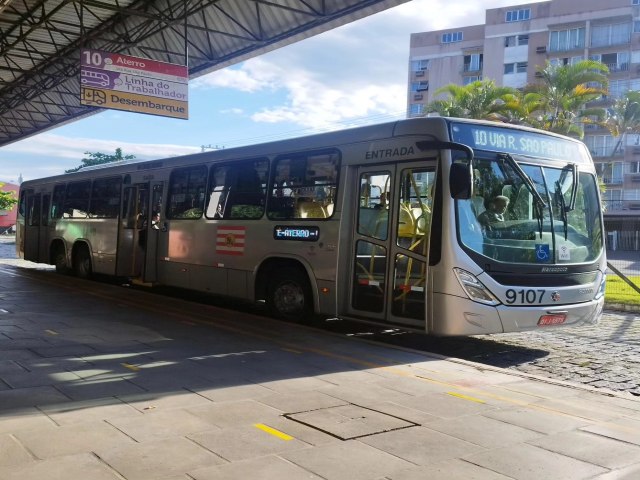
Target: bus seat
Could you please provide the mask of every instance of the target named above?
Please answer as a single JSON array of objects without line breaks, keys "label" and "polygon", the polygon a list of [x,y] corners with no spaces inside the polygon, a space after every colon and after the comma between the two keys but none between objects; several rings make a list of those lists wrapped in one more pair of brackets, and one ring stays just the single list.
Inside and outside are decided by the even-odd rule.
[{"label": "bus seat", "polygon": [[400,208],[398,227],[398,237],[411,237],[415,236],[416,232],[416,217],[414,217],[414,213],[408,205],[403,203]]}]

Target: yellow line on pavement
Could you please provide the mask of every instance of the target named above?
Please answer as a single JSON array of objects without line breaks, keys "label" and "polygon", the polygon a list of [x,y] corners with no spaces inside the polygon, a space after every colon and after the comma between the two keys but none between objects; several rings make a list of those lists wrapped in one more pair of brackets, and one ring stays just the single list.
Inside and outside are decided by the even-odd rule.
[{"label": "yellow line on pavement", "polygon": [[482,404],[486,403],[486,402],[480,399],[473,397],[461,394],[454,392],[446,392],[448,395],[467,400],[472,401],[478,403],[482,403]]},{"label": "yellow line on pavement", "polygon": [[294,439],[294,437],[288,435],[280,431],[267,426],[267,425],[262,424],[258,423],[259,424],[254,424],[255,427],[263,431],[279,438],[286,441],[289,441]]},{"label": "yellow line on pavement", "polygon": [[45,332],[50,334],[51,335],[58,335],[58,332],[56,332],[53,330],[51,330],[47,329],[46,331],[45,329]]},{"label": "yellow line on pavement", "polygon": [[125,363],[120,364],[124,367],[133,371],[139,371],[140,369],[140,368],[134,365],[133,365],[126,363]]}]

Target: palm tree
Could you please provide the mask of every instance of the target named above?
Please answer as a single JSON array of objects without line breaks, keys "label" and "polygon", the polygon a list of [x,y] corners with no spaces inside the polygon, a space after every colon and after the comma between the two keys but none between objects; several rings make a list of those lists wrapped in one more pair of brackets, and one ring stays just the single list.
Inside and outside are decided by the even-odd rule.
[{"label": "palm tree", "polygon": [[607,111],[607,116],[604,125],[609,131],[613,137],[618,139],[613,151],[614,155],[617,151],[622,151],[622,147],[625,143],[626,136],[633,133],[640,134],[640,91],[629,91],[621,98],[617,99],[613,105]]},{"label": "palm tree", "polygon": [[448,98],[433,101],[427,107],[427,112],[436,112],[444,116],[461,117],[501,121],[507,120],[510,116],[509,110],[512,96],[516,95],[516,90],[509,87],[499,87],[491,80],[476,81],[464,86],[449,84],[437,90],[436,95],[447,93]]},{"label": "palm tree", "polygon": [[530,85],[525,89],[531,101],[537,104],[531,111],[530,123],[543,129],[567,135],[572,135],[582,138],[584,133],[583,124],[587,122],[590,117],[603,118],[605,111],[601,108],[595,107],[585,108],[590,103],[607,93],[609,68],[600,62],[589,60],[584,60],[570,65],[553,65],[547,62],[544,68],[539,68],[537,76],[541,78],[541,82]]}]

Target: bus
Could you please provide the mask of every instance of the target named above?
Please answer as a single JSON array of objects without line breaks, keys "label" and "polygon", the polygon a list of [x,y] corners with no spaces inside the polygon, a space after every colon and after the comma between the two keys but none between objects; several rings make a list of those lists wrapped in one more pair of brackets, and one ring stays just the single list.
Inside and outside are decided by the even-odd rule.
[{"label": "bus", "polygon": [[[56,271],[84,278],[97,274],[127,278],[136,283],[188,289],[265,305],[272,315],[292,322],[319,316],[363,321],[420,331],[437,336],[490,334],[593,324],[597,323],[603,311],[606,264],[600,194],[593,162],[583,142],[542,131],[485,121],[439,117],[410,119],[261,144],[157,160],[120,162],[22,183],[20,189],[16,245],[19,258],[55,265]],[[502,197],[502,211],[486,222],[494,197]]]}]

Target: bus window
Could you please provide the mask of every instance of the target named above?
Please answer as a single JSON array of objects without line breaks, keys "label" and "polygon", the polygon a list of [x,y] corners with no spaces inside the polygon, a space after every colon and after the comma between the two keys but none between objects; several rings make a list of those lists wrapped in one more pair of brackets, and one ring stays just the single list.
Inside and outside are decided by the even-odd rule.
[{"label": "bus window", "polygon": [[262,217],[264,210],[266,188],[268,169],[268,160],[260,159],[225,165],[213,166],[209,187],[208,202],[206,213],[207,218],[244,219],[258,219]]},{"label": "bus window", "polygon": [[67,186],[63,209],[63,217],[68,218],[86,218],[88,215],[88,209],[91,190],[91,181],[89,180],[84,181],[70,182]]},{"label": "bus window", "polygon": [[63,209],[64,201],[66,186],[65,184],[59,184],[54,187],[52,203],[51,212],[51,219],[59,219],[63,217]]},{"label": "bus window", "polygon": [[172,219],[196,219],[201,218],[204,209],[207,173],[207,169],[203,164],[198,166],[176,169],[171,173],[169,191],[167,218]]},{"label": "bus window", "polygon": [[387,171],[369,172],[361,174],[360,183],[358,223],[358,234],[368,236],[382,240],[386,240],[388,235],[388,225],[389,213],[387,201],[389,194],[391,174]]},{"label": "bus window", "polygon": [[336,195],[340,157],[337,151],[333,150],[328,152],[313,153],[306,155],[289,156],[278,158],[275,163],[268,207],[268,217],[272,219],[322,219],[329,218],[333,213]]},{"label": "bus window", "polygon": [[88,212],[90,217],[99,218],[117,218],[119,213],[120,205],[121,181],[120,177],[114,177],[110,178],[96,179],[93,183],[91,199]]}]

